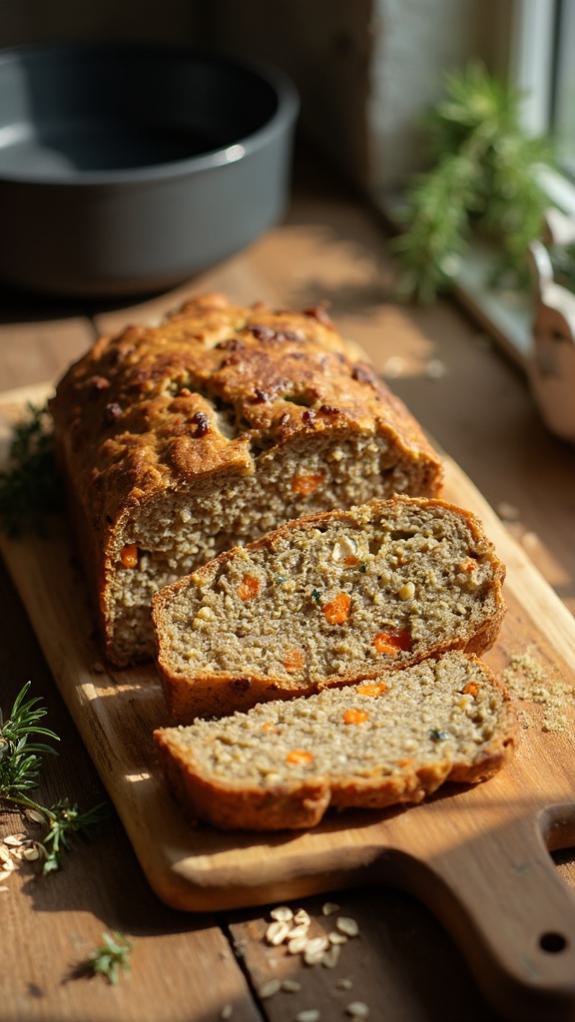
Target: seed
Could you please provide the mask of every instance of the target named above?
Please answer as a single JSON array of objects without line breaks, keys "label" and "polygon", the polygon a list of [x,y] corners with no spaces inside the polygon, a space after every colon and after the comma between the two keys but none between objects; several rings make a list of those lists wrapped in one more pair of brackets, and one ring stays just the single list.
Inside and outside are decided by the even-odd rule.
[{"label": "seed", "polygon": [[341,952],[341,946],[337,945],[332,945],[328,950],[324,952],[322,959],[322,965],[328,968],[335,968],[339,959]]},{"label": "seed", "polygon": [[406,582],[400,589],[398,593],[399,598],[403,601],[405,601],[413,598],[415,594],[415,586],[413,582]]},{"label": "seed", "polygon": [[273,978],[262,985],[258,991],[260,998],[265,999],[275,995],[281,988],[281,981],[275,978]]},{"label": "seed", "polygon": [[15,870],[15,863],[10,858],[2,864],[2,868],[3,872],[10,874]]},{"label": "seed", "polygon": [[325,937],[318,937],[316,938],[308,939],[306,949],[311,952],[320,951],[325,951],[328,946],[328,939]]},{"label": "seed", "polygon": [[209,620],[214,617],[214,613],[212,609],[208,606],[202,606],[198,611],[196,617],[202,620]]},{"label": "seed", "polygon": [[288,936],[290,928],[287,923],[279,921],[275,921],[267,927],[265,936],[268,943],[274,946],[280,945],[285,939]]},{"label": "seed", "polygon": [[32,822],[37,824],[41,824],[45,823],[45,818],[43,814],[35,810],[32,809],[27,811],[27,818]]},{"label": "seed", "polygon": [[348,937],[356,937],[359,933],[359,926],[354,918],[341,916],[337,919],[336,924],[337,929]]},{"label": "seed", "polygon": [[354,1018],[367,1018],[369,1015],[369,1007],[363,1002],[359,1001],[350,1003],[346,1008],[346,1013]]},{"label": "seed", "polygon": [[285,906],[281,906],[276,908],[271,911],[270,915],[272,919],[277,921],[286,922],[292,920],[293,916],[293,911],[289,907]]},{"label": "seed", "polygon": [[341,945],[347,942],[348,939],[346,935],[334,931],[329,934],[328,938],[331,944],[336,945]]},{"label": "seed", "polygon": [[299,1012],[295,1017],[295,1022],[317,1022],[320,1018],[320,1012],[315,1009],[308,1009]]},{"label": "seed", "polygon": [[282,982],[281,986],[283,991],[288,992],[299,992],[301,989],[301,984],[296,980],[291,979],[287,979]]},{"label": "seed", "polygon": [[233,1006],[230,1004],[226,1004],[223,1008],[219,1017],[223,1020],[227,1020],[231,1018],[233,1011]]},{"label": "seed", "polygon": [[7,870],[3,869],[4,870],[0,870],[0,884],[4,881],[9,879],[12,871]]},{"label": "seed", "polygon": [[337,903],[327,902],[322,906],[322,914],[325,916],[329,916],[338,912],[339,912],[341,907]]},{"label": "seed", "polygon": [[40,857],[40,853],[37,847],[31,846],[33,847],[26,848],[23,853],[23,857],[28,861],[36,861]]},{"label": "seed", "polygon": [[288,946],[288,954],[298,954],[306,949],[307,942],[307,938],[304,934],[304,936],[296,937],[289,941]]},{"label": "seed", "polygon": [[5,863],[9,861],[11,861],[10,858],[10,854],[7,849],[0,846],[0,862],[4,862]]},{"label": "seed", "polygon": [[309,924],[298,924],[300,925],[291,928],[288,935],[290,939],[300,937],[306,937],[309,930]]},{"label": "seed", "polygon": [[352,989],[353,985],[352,980],[347,978],[341,978],[336,981],[336,988],[341,989],[348,990]]},{"label": "seed", "polygon": [[308,927],[311,923],[311,919],[309,915],[305,909],[299,909],[294,916],[294,922],[297,924],[304,924]]},{"label": "seed", "polygon": [[19,833],[20,834],[10,835],[3,839],[5,844],[12,847],[17,847],[23,844],[26,840],[25,834]]},{"label": "seed", "polygon": [[321,963],[324,954],[323,950],[309,951],[311,950],[306,949],[303,956],[306,965],[313,966]]}]

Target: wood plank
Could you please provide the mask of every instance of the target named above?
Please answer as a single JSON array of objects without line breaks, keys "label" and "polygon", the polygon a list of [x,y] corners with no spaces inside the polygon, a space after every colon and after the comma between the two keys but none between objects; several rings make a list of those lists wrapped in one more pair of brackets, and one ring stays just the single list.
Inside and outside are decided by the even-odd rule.
[{"label": "wood plank", "polygon": [[[149,732],[164,716],[159,687],[151,669],[98,673],[93,669],[99,654],[91,637],[92,621],[82,582],[70,560],[65,529],[56,529],[49,541],[31,537],[20,543],[2,542],[4,554],[61,690],[126,828],[153,889],[169,904],[195,910],[258,903],[357,883],[359,878],[405,884],[430,903],[452,929],[466,951],[475,973],[502,1005],[528,990],[525,1010],[538,1009],[537,995],[552,989],[574,997],[575,909],[552,869],[536,829],[536,814],[550,803],[563,802],[571,805],[565,819],[575,821],[572,799],[573,734],[543,734],[539,709],[531,705],[532,729],[511,766],[486,785],[406,811],[334,817],[312,832],[290,837],[219,834],[204,827],[189,828],[155,774]],[[534,641],[551,674],[568,677],[575,664],[575,623],[469,480],[450,459],[447,463],[447,496],[478,512],[508,567],[507,597],[510,611],[491,662],[500,669],[512,654]],[[547,955],[536,946],[540,934],[548,930],[564,933],[570,944],[560,956]],[[575,825],[568,824],[556,844],[573,841]]]}]

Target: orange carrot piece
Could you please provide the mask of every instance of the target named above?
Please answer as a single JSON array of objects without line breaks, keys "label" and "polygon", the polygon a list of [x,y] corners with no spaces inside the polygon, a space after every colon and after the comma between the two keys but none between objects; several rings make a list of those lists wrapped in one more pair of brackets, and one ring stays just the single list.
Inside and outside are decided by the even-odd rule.
[{"label": "orange carrot piece", "polygon": [[387,690],[387,685],[384,681],[376,683],[367,683],[360,686],[356,690],[359,695],[374,697],[384,694]]},{"label": "orange carrot piece", "polygon": [[305,662],[305,658],[302,650],[296,647],[295,647],[287,651],[284,660],[284,667],[289,672],[295,672],[303,669]]},{"label": "orange carrot piece", "polygon": [[133,569],[137,567],[138,563],[138,549],[136,544],[127,544],[122,549],[120,553],[120,559],[121,563],[124,568]]},{"label": "orange carrot piece", "polygon": [[479,690],[479,686],[474,682],[468,682],[463,689],[463,693],[472,695],[475,698],[477,695]]},{"label": "orange carrot piece", "polygon": [[378,653],[385,653],[391,655],[396,655],[401,650],[405,651],[411,649],[411,635],[406,629],[396,634],[385,632],[378,633],[374,638],[372,644]]},{"label": "orange carrot piece", "polygon": [[309,474],[302,474],[294,477],[292,481],[292,491],[300,495],[305,496],[313,494],[321,485],[325,478],[325,473],[311,473]]},{"label": "orange carrot piece", "polygon": [[314,757],[312,753],[306,750],[300,749],[294,749],[287,754],[286,758],[286,762],[297,765],[306,764],[313,762]]},{"label": "orange carrot piece", "polygon": [[368,720],[368,716],[367,712],[352,708],[345,711],[343,715],[343,720],[345,724],[350,725],[361,724]]},{"label": "orange carrot piece", "polygon": [[238,594],[241,600],[245,602],[252,600],[258,595],[260,588],[260,581],[252,575],[245,574],[238,588]]},{"label": "orange carrot piece", "polygon": [[337,625],[346,623],[349,617],[351,602],[351,598],[348,594],[341,592],[334,599],[323,606],[322,609],[324,615],[329,624]]}]

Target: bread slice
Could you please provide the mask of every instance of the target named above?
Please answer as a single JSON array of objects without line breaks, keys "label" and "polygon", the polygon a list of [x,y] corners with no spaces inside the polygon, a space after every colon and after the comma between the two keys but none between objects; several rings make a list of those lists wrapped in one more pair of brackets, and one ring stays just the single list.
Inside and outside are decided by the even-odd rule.
[{"label": "bread slice", "polygon": [[226,552],[155,596],[153,612],[158,650],[158,662],[172,719],[182,724],[201,714],[227,713],[263,700],[311,693],[327,685],[349,683],[362,678],[378,677],[383,668],[402,668],[437,653],[456,648],[479,653],[494,642],[503,612],[501,588],[505,570],[473,515],[442,501],[397,497],[389,501],[374,501],[361,507],[312,516],[289,523],[255,543]]},{"label": "bread slice", "polygon": [[191,726],[156,730],[154,737],[167,780],[187,812],[218,827],[263,830],[311,827],[319,822],[330,805],[340,809],[351,807],[380,808],[402,802],[419,802],[446,781],[474,783],[486,779],[500,768],[513,747],[515,720],[508,694],[479,660],[459,652],[451,652],[398,672],[382,671],[375,680],[292,700],[269,702],[219,720],[198,720]]},{"label": "bread slice", "polygon": [[249,542],[291,518],[401,492],[429,496],[440,492],[441,463],[412,416],[388,390],[354,344],[341,338],[321,307],[298,313],[271,310],[260,303],[248,308],[235,306],[220,295],[203,295],[156,327],[131,326],[115,337],[103,337],[64,375],[52,404],[59,459],[68,490],[72,520],[98,612],[108,658],[121,665],[153,655],[150,608],[152,594],[235,543]]}]

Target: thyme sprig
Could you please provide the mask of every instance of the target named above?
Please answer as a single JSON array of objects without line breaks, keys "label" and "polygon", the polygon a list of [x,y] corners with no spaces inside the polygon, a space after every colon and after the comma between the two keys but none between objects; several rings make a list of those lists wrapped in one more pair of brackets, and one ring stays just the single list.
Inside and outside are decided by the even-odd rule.
[{"label": "thyme sprig", "polygon": [[37,787],[44,756],[56,753],[53,746],[39,739],[47,739],[52,742],[58,742],[59,738],[54,732],[41,724],[47,712],[39,697],[28,697],[31,683],[27,682],[16,696],[9,715],[4,719],[0,710],[0,808],[31,809],[42,816],[46,824],[46,831],[42,839],[36,843],[43,855],[43,873],[47,874],[61,868],[63,853],[70,848],[73,836],[77,834],[87,835],[106,815],[106,804],[98,805],[87,811],[81,812],[78,806],[65,800],[57,802],[50,806],[42,805],[29,794]]},{"label": "thyme sprig", "polygon": [[131,967],[130,956],[133,946],[131,941],[123,934],[114,930],[111,934],[106,932],[102,933],[102,942],[95,950],[86,963],[86,971],[96,975],[100,974],[106,978],[111,985],[116,985],[121,974],[130,971]]},{"label": "thyme sprig", "polygon": [[444,97],[429,114],[426,123],[432,165],[429,171],[417,177],[409,191],[403,233],[395,243],[401,270],[399,288],[404,297],[428,302],[453,281],[473,232],[478,231],[497,240],[501,258],[496,275],[499,282],[524,284],[528,278],[527,246],[541,234],[543,215],[550,202],[539,183],[537,166],[551,161],[550,145],[545,139],[528,136],[521,125],[521,93],[496,79],[480,64],[473,63],[463,70],[446,76]]},{"label": "thyme sprig", "polygon": [[27,531],[42,532],[47,515],[63,507],[62,489],[56,466],[50,413],[46,405],[39,407],[28,403],[26,417],[15,426],[9,448],[6,468],[0,471],[0,526],[10,537],[16,537]]}]

